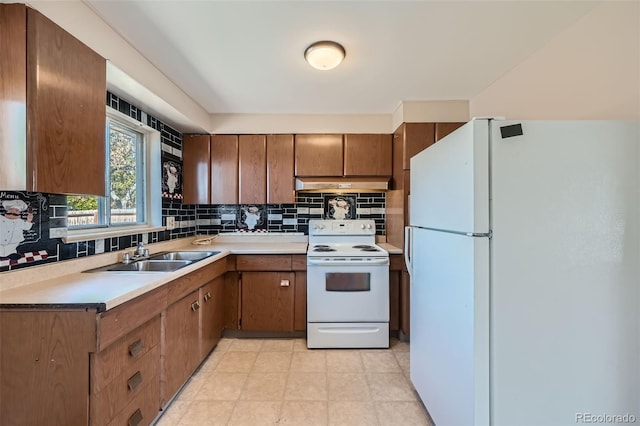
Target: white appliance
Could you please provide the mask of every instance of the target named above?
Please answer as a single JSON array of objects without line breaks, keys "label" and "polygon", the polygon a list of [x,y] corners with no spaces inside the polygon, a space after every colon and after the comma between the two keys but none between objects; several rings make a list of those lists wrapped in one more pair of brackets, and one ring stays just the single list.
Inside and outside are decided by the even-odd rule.
[{"label": "white appliance", "polygon": [[371,220],[309,220],[309,246],[307,254],[307,347],[312,348],[389,348],[389,259],[388,252],[375,244],[375,222]]},{"label": "white appliance", "polygon": [[411,159],[411,190],[410,225],[406,230],[406,259],[411,278],[410,318],[411,322],[410,378],[436,425],[565,425],[587,423],[589,419],[640,419],[640,319],[637,306],[640,300],[640,135],[638,122],[590,121],[506,121],[477,118]]}]

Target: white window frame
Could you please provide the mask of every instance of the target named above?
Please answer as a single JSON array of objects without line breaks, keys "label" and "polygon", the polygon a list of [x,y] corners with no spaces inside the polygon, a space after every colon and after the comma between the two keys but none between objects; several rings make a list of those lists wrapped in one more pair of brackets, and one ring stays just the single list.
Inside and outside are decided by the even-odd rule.
[{"label": "white window frame", "polygon": [[161,141],[160,132],[112,108],[107,106],[107,117],[111,120],[123,123],[143,134],[145,141],[145,172],[144,181],[146,185],[145,214],[146,222],[130,225],[114,225],[106,227],[101,225],[95,227],[68,229],[66,238],[62,239],[67,242],[83,241],[160,231],[167,229],[162,224],[161,175]]}]

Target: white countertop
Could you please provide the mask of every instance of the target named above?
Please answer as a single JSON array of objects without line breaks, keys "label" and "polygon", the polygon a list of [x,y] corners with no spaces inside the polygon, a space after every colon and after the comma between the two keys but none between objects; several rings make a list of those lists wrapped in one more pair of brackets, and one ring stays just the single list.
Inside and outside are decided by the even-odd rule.
[{"label": "white countertop", "polygon": [[249,237],[241,236],[241,241],[233,238],[214,238],[211,244],[194,245],[194,237],[147,245],[152,254],[162,251],[177,250],[210,251],[219,251],[220,253],[187,266],[173,272],[102,272],[88,273],[83,271],[118,262],[124,251],[101,254],[80,259],[53,263],[0,274],[0,305],[7,307],[41,305],[60,307],[86,306],[106,310],[110,309],[169,282],[225,257],[230,254],[306,254],[307,246],[306,236],[301,237],[279,236],[259,237],[259,242]]},{"label": "white countertop", "polygon": [[[88,273],[83,271],[115,263],[121,259],[123,253],[132,249],[47,264],[15,271],[0,273],[0,305],[7,307],[40,305],[49,305],[57,307],[93,307],[103,310],[108,310],[231,254],[307,254],[307,236],[301,235],[281,234],[277,235],[269,234],[256,235],[252,234],[222,234],[217,236],[200,236],[168,241],[147,245],[152,254],[163,251],[183,250],[202,251],[219,251],[220,253],[187,266],[173,272],[102,272]],[[391,254],[401,254],[403,250],[383,242],[377,243]],[[205,244],[193,244],[193,241],[204,240]]]}]

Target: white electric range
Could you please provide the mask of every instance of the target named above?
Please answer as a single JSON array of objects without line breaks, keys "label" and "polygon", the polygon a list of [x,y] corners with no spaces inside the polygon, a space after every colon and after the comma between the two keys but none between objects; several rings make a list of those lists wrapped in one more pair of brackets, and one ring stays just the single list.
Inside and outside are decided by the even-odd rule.
[{"label": "white electric range", "polygon": [[375,243],[375,222],[371,220],[309,220],[309,247],[307,253],[307,347],[312,348],[389,348],[389,253]]}]

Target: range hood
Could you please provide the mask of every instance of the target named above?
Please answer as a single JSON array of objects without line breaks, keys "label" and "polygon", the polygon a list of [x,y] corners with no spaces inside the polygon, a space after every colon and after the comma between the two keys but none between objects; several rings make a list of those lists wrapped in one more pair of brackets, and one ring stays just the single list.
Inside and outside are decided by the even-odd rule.
[{"label": "range hood", "polygon": [[386,177],[353,178],[339,177],[296,177],[295,187],[296,191],[314,191],[318,192],[323,191],[331,192],[340,191],[381,192],[388,191],[390,178]]}]

